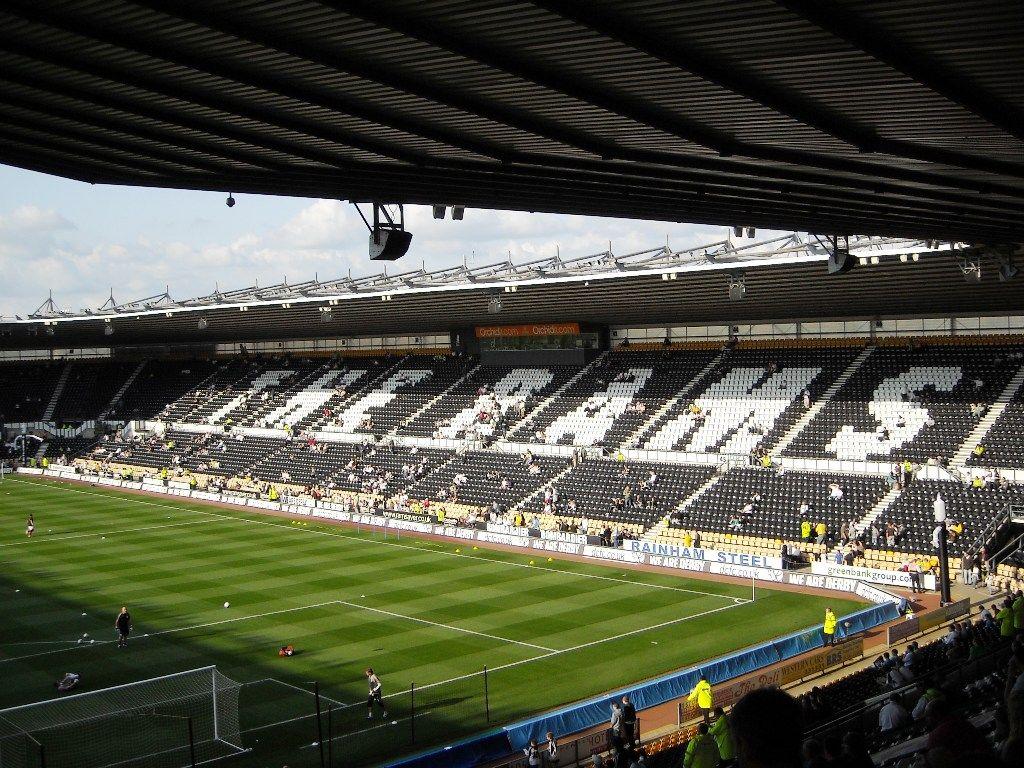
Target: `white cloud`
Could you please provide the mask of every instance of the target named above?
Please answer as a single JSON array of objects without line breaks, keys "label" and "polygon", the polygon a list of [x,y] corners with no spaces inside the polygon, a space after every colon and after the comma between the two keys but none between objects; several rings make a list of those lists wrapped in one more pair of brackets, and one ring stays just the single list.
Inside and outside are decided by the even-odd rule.
[{"label": "white cloud", "polygon": [[[211,292],[217,284],[221,290],[280,282],[286,276],[293,283],[314,278],[329,279],[351,272],[355,276],[379,272],[383,267],[367,259],[367,229],[352,206],[329,200],[315,200],[282,222],[268,221],[262,230],[208,237],[210,242],[187,242],[192,219],[161,230],[179,235],[163,241],[160,232],[126,232],[101,239],[82,231],[111,232],[119,225],[90,221],[90,227],[79,227],[56,211],[26,204],[0,215],[0,314],[25,314],[39,304],[51,287],[58,305],[73,310],[101,305],[112,289],[119,302],[161,293],[167,285],[173,297],[189,297]],[[465,221],[434,220],[428,207],[407,208],[407,227],[415,233],[409,256],[388,270],[449,267],[466,259],[472,266],[511,259],[518,261],[554,256],[557,249],[565,259],[606,251],[611,240],[614,253],[624,254],[662,246],[668,237],[672,247],[684,247],[721,238],[723,228],[640,221],[497,211],[467,210]]]},{"label": "white cloud", "polygon": [[54,210],[40,208],[34,205],[25,205],[17,207],[9,214],[0,216],[0,232],[27,233],[35,233],[42,234],[74,229],[74,225]]}]

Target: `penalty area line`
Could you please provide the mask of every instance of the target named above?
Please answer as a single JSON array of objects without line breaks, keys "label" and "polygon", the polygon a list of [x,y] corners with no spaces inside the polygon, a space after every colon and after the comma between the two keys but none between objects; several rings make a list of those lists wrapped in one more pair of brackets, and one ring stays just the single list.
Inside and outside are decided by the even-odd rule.
[{"label": "penalty area line", "polygon": [[[481,637],[511,645],[517,645],[548,652],[555,652],[550,648],[457,626],[429,620],[418,617],[385,610],[339,599],[254,614],[233,617],[150,632],[137,634],[132,642],[136,643],[146,639],[258,619],[330,606],[342,606],[418,623],[455,632]],[[26,654],[0,659],[0,664],[52,655],[72,650],[114,643],[117,640],[104,640]]]}]

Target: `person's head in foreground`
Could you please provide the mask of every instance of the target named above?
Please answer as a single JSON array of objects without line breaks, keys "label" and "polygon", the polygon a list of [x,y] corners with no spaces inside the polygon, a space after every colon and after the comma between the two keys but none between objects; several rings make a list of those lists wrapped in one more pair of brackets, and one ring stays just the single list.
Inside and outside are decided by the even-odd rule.
[{"label": "person's head in foreground", "polygon": [[793,697],[779,689],[767,688],[753,691],[743,696],[733,709],[730,716],[731,726],[739,768],[800,768],[801,762],[803,720],[801,707]]}]

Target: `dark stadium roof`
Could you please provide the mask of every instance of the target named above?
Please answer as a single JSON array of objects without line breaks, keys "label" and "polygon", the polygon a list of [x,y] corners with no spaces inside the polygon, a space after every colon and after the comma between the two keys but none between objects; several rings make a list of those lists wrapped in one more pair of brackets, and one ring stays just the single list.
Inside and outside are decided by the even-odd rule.
[{"label": "dark stadium roof", "polygon": [[159,0],[6,0],[0,7],[0,162],[91,182],[601,215],[836,233],[863,233],[996,243],[1024,241],[1024,16],[1017,2],[922,0],[731,0],[727,2],[663,0],[344,0],[204,0],[170,3]]},{"label": "dark stadium roof", "polygon": [[[228,291],[179,301],[166,294],[117,305],[113,300],[88,314],[72,314],[47,301],[30,319],[0,322],[0,346],[7,348],[84,347],[118,345],[199,343],[418,334],[466,329],[472,326],[573,320],[584,324],[645,326],[911,317],[934,317],[1021,314],[1021,279],[998,279],[999,254],[979,249],[951,250],[950,244],[862,237],[849,242],[857,264],[848,274],[826,275],[826,250],[812,237],[793,235],[738,249],[724,241],[677,253],[663,247],[625,256],[606,253],[572,259],[396,274]],[[743,281],[745,297],[730,301],[729,284]]]}]

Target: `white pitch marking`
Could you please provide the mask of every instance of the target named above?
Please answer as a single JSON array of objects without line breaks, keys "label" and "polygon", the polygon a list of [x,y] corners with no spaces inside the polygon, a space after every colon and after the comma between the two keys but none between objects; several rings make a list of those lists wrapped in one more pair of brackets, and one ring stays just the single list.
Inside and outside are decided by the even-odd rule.
[{"label": "white pitch marking", "polygon": [[[407,615],[374,608],[342,600],[332,600],[301,606],[236,617],[166,629],[148,633],[143,637],[153,637],[173,634],[263,618],[317,608],[338,605],[369,611],[462,633],[475,635],[506,643],[524,646],[553,653],[551,648],[506,638],[477,631]],[[0,659],[0,664],[54,654],[80,647],[77,645],[67,648],[56,649]],[[109,640],[98,642],[104,645],[117,641]]]},{"label": "white pitch marking", "polygon": [[62,541],[73,539],[96,537],[142,531],[213,523],[217,520],[196,520],[186,522],[122,529],[110,531],[98,531],[94,533],[86,533],[41,537],[35,537],[21,541],[0,544],[0,547],[9,547],[23,545],[36,545],[53,541]]},{"label": "white pitch marking", "polygon": [[[418,552],[427,552],[438,555],[476,560],[518,568],[527,568],[533,571],[545,571],[556,572],[562,575],[621,583],[633,586],[667,590],[729,600],[741,600],[745,603],[750,600],[721,594],[667,585],[633,581],[602,575],[581,573],[542,566],[530,566],[524,563],[518,563],[459,553],[439,551],[388,541],[373,539],[367,539],[335,531],[325,531],[287,525],[266,520],[253,519],[211,512],[203,510],[148,501],[105,493],[99,493],[57,485],[42,484],[11,478],[12,482],[63,491],[103,497],[144,505],[190,512],[225,520],[233,520],[237,522],[267,526],[287,531],[328,536],[353,540],[368,544],[401,548]],[[191,500],[196,505],[201,501]],[[323,524],[330,524],[326,519]]]},{"label": "white pitch marking", "polygon": [[514,640],[495,635],[442,623],[358,604],[339,600],[340,604],[372,612],[433,626],[440,627],[459,632],[474,635],[554,653],[555,649],[526,642]]},{"label": "white pitch marking", "polygon": [[[511,662],[493,667],[488,667],[488,674],[498,671],[569,653],[634,635],[676,624],[738,607],[737,603],[721,607],[675,619],[601,639],[554,651],[525,659]],[[444,680],[415,687],[417,691],[467,679],[479,675],[481,672],[473,672]],[[389,698],[400,696],[408,691],[402,691],[392,694]]]}]

